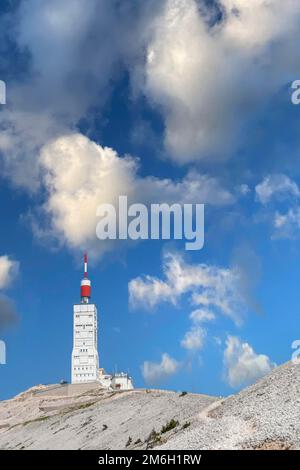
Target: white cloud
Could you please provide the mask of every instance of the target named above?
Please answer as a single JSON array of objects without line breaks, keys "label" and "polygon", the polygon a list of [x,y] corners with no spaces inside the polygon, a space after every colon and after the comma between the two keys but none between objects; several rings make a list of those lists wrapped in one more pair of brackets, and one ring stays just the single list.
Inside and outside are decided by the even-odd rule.
[{"label": "white cloud", "polygon": [[51,117],[45,113],[41,112],[40,114],[26,110],[28,111],[6,109],[0,113],[1,136],[0,141],[0,155],[3,165],[3,176],[9,179],[14,186],[20,187],[31,193],[35,193],[41,188],[41,179],[39,161],[38,157],[41,146],[52,137],[60,133],[62,129],[57,122],[53,121]]},{"label": "white cloud", "polygon": [[289,239],[293,239],[299,236],[300,232],[300,209],[299,205],[289,209],[286,213],[282,214],[277,211],[275,213],[273,224],[275,230],[274,231],[273,238],[277,239],[281,239],[285,238]]},{"label": "white cloud", "polygon": [[19,262],[16,261],[12,259],[8,256],[7,255],[4,255],[0,256],[0,289],[4,289],[10,286],[13,280],[14,280],[18,273],[19,269]]},{"label": "white cloud", "polygon": [[[42,208],[49,224],[44,234],[50,235],[64,243],[71,249],[81,249],[88,248],[96,257],[116,245],[110,241],[99,242],[96,237],[96,209],[102,203],[109,203],[117,207],[119,195],[127,195],[129,203],[136,202],[144,203],[167,202],[165,203],[208,202],[219,205],[230,204],[233,200],[233,196],[221,186],[218,180],[205,175],[201,175],[194,171],[189,173],[180,181],[150,177],[141,178],[138,174],[138,160],[129,156],[121,157],[112,149],[107,147],[102,147],[81,134],[69,134],[53,140],[48,143],[42,148],[39,158],[40,171],[42,175],[42,179],[47,191],[46,201]],[[163,283],[157,283],[156,290],[164,289]]]},{"label": "white cloud", "polygon": [[[12,80],[9,85],[9,104],[1,112],[1,126],[0,149],[4,173],[15,185],[25,187],[28,191],[38,190],[40,185],[39,150],[41,146],[76,129],[81,119],[87,119],[90,132],[94,130],[90,110],[95,107],[100,113],[111,90],[115,78],[121,76],[125,68],[129,71],[135,88],[141,89],[164,114],[166,125],[166,144],[174,158],[181,162],[213,153],[224,154],[238,134],[243,113],[252,114],[253,108],[279,89],[300,65],[297,42],[300,7],[294,0],[273,0],[272,5],[265,0],[252,0],[250,9],[246,2],[239,0],[219,0],[223,16],[216,22],[212,20],[211,8],[206,9],[195,0],[139,1],[135,6],[127,2],[108,2],[104,0],[91,0],[85,3],[79,0],[51,1],[28,0],[12,11],[9,20],[15,28],[8,28],[1,40],[13,42],[21,63],[26,65],[26,78]],[[272,45],[272,61],[269,54]],[[261,18],[259,26],[256,17]]]},{"label": "white cloud", "polygon": [[96,241],[96,208],[103,202],[117,205],[117,198],[119,194],[126,194],[130,197],[135,178],[136,162],[130,157],[121,159],[112,148],[102,147],[80,134],[74,134],[58,138],[43,147],[40,157],[40,163],[44,173],[44,179],[47,190],[47,200],[42,208],[50,219],[50,234],[64,242],[72,249],[88,247],[92,248]]},{"label": "white cloud", "polygon": [[204,328],[197,326],[193,326],[190,330],[186,332],[184,337],[181,341],[181,346],[186,349],[192,351],[199,350],[203,348],[204,342],[206,335],[206,331]]},{"label": "white cloud", "polygon": [[177,298],[177,294],[171,290],[173,288],[163,281],[148,275],[147,275],[142,278],[138,277],[130,281],[128,286],[129,290],[129,299],[131,306],[136,307],[140,305],[146,308],[152,308],[156,306],[159,302],[170,302],[176,305]]},{"label": "white cloud", "polygon": [[266,204],[270,202],[275,199],[285,199],[289,197],[299,198],[300,194],[299,188],[296,182],[290,179],[287,175],[281,174],[272,174],[274,175],[269,175],[260,183],[255,187],[257,198],[262,204]]},{"label": "white cloud", "polygon": [[[42,2],[35,0],[29,0],[25,2],[20,2],[20,8],[10,21],[15,25],[13,35],[9,40],[16,42],[16,51],[28,58],[28,75],[24,81],[11,80],[9,84],[9,105],[4,108],[0,115],[1,132],[6,139],[0,142],[0,150],[4,168],[4,173],[14,185],[22,187],[31,192],[36,190],[40,187],[38,157],[40,147],[51,139],[71,130],[85,114],[96,98],[99,104],[99,97],[107,95],[108,82],[111,77],[112,63],[116,58],[111,44],[111,60],[109,54],[105,63],[105,67],[101,67],[104,57],[105,39],[97,44],[97,54],[84,52],[87,46],[88,37],[98,1],[92,0],[85,4],[77,0]],[[102,14],[98,18],[99,22],[105,24],[110,7],[104,8]],[[12,29],[8,28],[6,40]]]},{"label": "white cloud", "polygon": [[250,344],[241,342],[239,338],[232,336],[228,336],[226,343],[226,348],[224,352],[224,362],[226,378],[229,385],[234,388],[243,385],[248,385],[254,382],[266,374],[269,373],[276,364],[272,363],[268,356],[261,354],[257,354],[253,349]]},{"label": "white cloud", "polygon": [[53,139],[74,131],[83,117],[90,133],[94,130],[94,113],[90,113],[91,108],[96,109],[97,118],[110,94],[115,78],[123,72],[124,67],[130,66],[138,51],[142,52],[141,43],[143,39],[144,22],[156,13],[154,2],[145,14],[143,4],[136,8],[128,2],[121,5],[103,0],[91,0],[84,2],[77,0],[42,2],[38,0],[21,1],[18,8],[13,8],[4,16],[9,26],[1,24],[0,31],[5,30],[5,34],[0,39],[4,50],[12,45],[16,51],[17,71],[20,64],[22,78],[16,72],[15,60],[13,71],[8,68],[5,73],[10,77],[8,95],[8,105],[1,109],[0,120],[1,131],[0,150],[4,175],[15,185],[30,191],[37,191],[40,187],[38,156],[41,146]]},{"label": "white cloud", "polygon": [[[140,179],[137,174],[137,161],[129,157],[121,158],[111,149],[96,144],[75,132],[80,119],[87,118],[90,131],[94,130],[90,110],[94,106],[100,112],[121,64],[133,70],[133,64],[137,62],[141,65],[145,41],[149,37],[152,21],[163,7],[151,1],[151,8],[145,7],[143,1],[137,9],[128,4],[122,7],[102,0],[92,0],[86,5],[79,0],[52,0],[51,4],[34,0],[21,3],[16,16],[13,12],[10,21],[15,24],[14,36],[8,39],[16,42],[16,48],[24,60],[28,58],[26,80],[15,80],[10,82],[9,105],[1,110],[0,119],[1,132],[0,141],[0,155],[3,173],[13,184],[42,196],[46,187],[47,197],[38,218],[48,217],[46,228],[34,223],[35,233],[41,236],[51,236],[73,249],[89,247],[94,254],[112,249],[112,243],[95,244],[95,207],[102,202],[115,202],[117,196],[123,192],[136,201],[147,202],[197,202],[221,205],[234,203],[234,196],[221,186],[218,180],[192,170],[180,181],[150,177]],[[110,177],[109,185],[106,180],[106,172]]]},{"label": "white cloud", "polygon": [[190,317],[190,318],[193,322],[198,324],[201,323],[212,321],[215,319],[215,314],[212,312],[206,309],[202,308],[203,309],[197,309],[191,312]]},{"label": "white cloud", "polygon": [[202,264],[195,265],[186,263],[183,257],[179,253],[165,252],[163,259],[163,266],[164,278],[162,280],[152,276],[137,277],[129,282],[129,297],[131,306],[136,307],[152,308],[162,302],[169,302],[175,305],[184,294],[189,294],[191,302],[202,309],[209,310],[210,314],[221,313],[233,319],[236,323],[240,323],[246,307],[240,295],[239,290],[240,273],[239,270],[224,268]]},{"label": "white cloud", "polygon": [[142,368],[142,373],[144,378],[147,383],[152,384],[162,381],[173,375],[178,371],[180,367],[180,363],[171,357],[166,353],[162,354],[161,363],[158,363],[147,361],[144,362]]},{"label": "white cloud", "polygon": [[251,191],[250,187],[246,184],[242,184],[237,187],[237,191],[243,196],[247,196]]},{"label": "white cloud", "polygon": [[[269,175],[263,179],[263,181],[257,185],[255,189],[257,198],[258,201],[265,206],[265,210],[268,220],[271,220],[273,230],[272,239],[293,239],[298,237],[300,233],[300,207],[299,203],[300,195],[300,188],[296,182],[286,175],[282,174],[276,174],[274,175]],[[274,203],[276,203],[276,210],[274,210]]]},{"label": "white cloud", "polygon": [[161,108],[165,121],[165,144],[172,157],[179,162],[183,162],[206,157],[212,154],[224,158],[234,146],[238,145],[243,123],[275,93],[286,83],[286,76],[292,76],[299,69],[300,61],[296,46],[299,35],[298,27],[300,12],[299,3],[293,0],[280,1],[254,0],[250,2],[243,0],[222,0],[218,2],[222,16],[217,17],[211,8],[205,8],[195,0],[167,0],[160,15],[149,22],[151,38],[148,42],[144,81],[140,86],[152,102]]}]

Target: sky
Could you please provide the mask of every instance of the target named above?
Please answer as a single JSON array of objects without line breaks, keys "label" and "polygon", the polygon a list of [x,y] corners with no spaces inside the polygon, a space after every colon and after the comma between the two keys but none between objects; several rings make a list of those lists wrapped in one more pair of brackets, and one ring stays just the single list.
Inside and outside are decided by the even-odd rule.
[{"label": "sky", "polygon": [[[299,39],[300,4],[295,0],[241,0],[112,0],[64,0],[2,0],[0,8],[0,78],[6,85],[6,104],[0,104],[0,339],[6,348],[6,364],[0,364],[0,399],[6,399],[34,385],[70,380],[72,341],[72,307],[79,299],[83,252],[88,251],[93,300],[99,308],[99,364],[109,372],[129,371],[137,387],[155,387],[216,395],[231,395],[292,358],[292,342],[300,338],[299,314],[300,238],[300,179],[299,150],[300,107],[292,103],[292,83],[300,77]],[[202,250],[186,251],[185,240],[99,240],[96,235],[98,205],[105,203],[117,205],[119,195],[127,195],[129,203],[205,204],[205,241]]]}]

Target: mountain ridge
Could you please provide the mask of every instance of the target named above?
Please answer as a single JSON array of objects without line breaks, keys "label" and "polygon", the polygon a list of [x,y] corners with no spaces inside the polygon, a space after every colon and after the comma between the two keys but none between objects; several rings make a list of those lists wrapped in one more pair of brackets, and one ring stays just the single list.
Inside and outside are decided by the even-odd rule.
[{"label": "mountain ridge", "polygon": [[300,449],[300,365],[290,362],[272,370],[268,375],[235,395],[223,398],[191,393],[148,389],[141,389],[119,392],[87,387],[85,391],[64,387],[38,386],[30,389],[9,400],[0,402],[0,449],[145,449],[149,448],[170,449]]}]

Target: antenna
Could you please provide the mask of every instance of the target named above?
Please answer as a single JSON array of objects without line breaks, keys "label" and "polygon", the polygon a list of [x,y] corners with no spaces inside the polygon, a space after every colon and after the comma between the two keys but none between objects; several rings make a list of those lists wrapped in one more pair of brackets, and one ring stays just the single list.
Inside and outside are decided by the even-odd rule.
[{"label": "antenna", "polygon": [[88,276],[88,256],[85,252],[84,257],[84,277],[87,278]]},{"label": "antenna", "polygon": [[81,282],[81,303],[89,303],[89,300],[91,296],[91,282],[88,278],[88,255],[84,253],[84,277]]}]

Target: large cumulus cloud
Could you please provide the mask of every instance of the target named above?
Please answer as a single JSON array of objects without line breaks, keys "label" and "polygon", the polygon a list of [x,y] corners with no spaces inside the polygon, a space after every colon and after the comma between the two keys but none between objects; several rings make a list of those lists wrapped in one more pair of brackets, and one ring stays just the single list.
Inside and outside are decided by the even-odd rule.
[{"label": "large cumulus cloud", "polygon": [[49,142],[43,146],[39,155],[39,162],[42,179],[45,190],[45,200],[39,211],[39,216],[46,224],[37,224],[36,218],[34,225],[38,234],[48,237],[54,238],[71,249],[76,250],[88,249],[96,257],[115,247],[115,243],[110,241],[100,241],[96,239],[97,209],[100,204],[113,204],[117,210],[119,196],[126,195],[129,203],[137,202],[146,204],[155,203],[207,203],[219,206],[231,205],[234,201],[234,195],[224,188],[217,179],[194,171],[189,173],[181,180],[175,181],[167,178],[141,177],[138,172],[139,160],[130,156],[120,157],[116,151],[108,147],[103,147],[80,133],[74,133],[62,136]]},{"label": "large cumulus cloud", "polygon": [[252,115],[264,106],[299,70],[300,62],[297,46],[299,35],[299,25],[300,7],[299,2],[292,0],[285,1],[277,0],[222,0],[213,3],[219,7],[219,14],[215,15],[215,9],[203,7],[203,3],[195,0],[167,0],[162,14],[154,19],[151,25],[152,36],[147,46],[147,55],[144,76],[140,86],[154,105],[160,108],[165,121],[165,144],[171,157],[180,163],[210,157],[227,158],[232,150],[237,148],[242,129],[248,125]]}]

